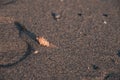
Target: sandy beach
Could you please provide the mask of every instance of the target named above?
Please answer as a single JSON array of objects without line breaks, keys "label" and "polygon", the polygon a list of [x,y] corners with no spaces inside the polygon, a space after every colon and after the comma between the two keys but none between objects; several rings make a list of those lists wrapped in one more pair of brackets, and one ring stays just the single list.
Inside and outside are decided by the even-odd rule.
[{"label": "sandy beach", "polygon": [[120,80],[120,4],[120,0],[0,0],[0,80]]}]

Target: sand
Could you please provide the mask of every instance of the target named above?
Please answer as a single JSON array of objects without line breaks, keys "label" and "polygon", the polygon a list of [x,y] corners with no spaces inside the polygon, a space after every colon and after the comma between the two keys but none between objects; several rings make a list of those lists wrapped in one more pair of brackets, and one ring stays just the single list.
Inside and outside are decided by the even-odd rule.
[{"label": "sand", "polygon": [[[0,0],[0,80],[120,80],[120,11],[119,0]],[[59,48],[51,48],[40,45],[35,38],[38,36],[43,37],[53,44]],[[36,50],[38,54],[34,54]]]}]

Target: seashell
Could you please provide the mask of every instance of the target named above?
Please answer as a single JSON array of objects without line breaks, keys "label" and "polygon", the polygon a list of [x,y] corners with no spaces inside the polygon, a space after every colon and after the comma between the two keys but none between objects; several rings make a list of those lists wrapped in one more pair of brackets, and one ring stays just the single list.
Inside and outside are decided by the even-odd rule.
[{"label": "seashell", "polygon": [[53,48],[58,47],[56,46],[51,43],[46,39],[43,37],[38,37],[36,38],[40,45],[44,46],[45,47],[51,47]]}]

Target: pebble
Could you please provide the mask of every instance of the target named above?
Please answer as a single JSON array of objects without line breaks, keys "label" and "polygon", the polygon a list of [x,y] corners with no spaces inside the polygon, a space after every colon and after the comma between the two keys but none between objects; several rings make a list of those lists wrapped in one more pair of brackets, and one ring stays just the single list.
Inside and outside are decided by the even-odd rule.
[{"label": "pebble", "polygon": [[80,13],[77,14],[80,16],[82,16],[82,14]]},{"label": "pebble", "polygon": [[120,58],[120,49],[117,54]]},{"label": "pebble", "polygon": [[108,14],[103,14],[103,16],[108,17]]},{"label": "pebble", "polygon": [[54,18],[54,19],[59,20],[60,18],[62,16],[56,13],[52,13],[52,14]]},{"label": "pebble", "polygon": [[92,65],[93,69],[96,70],[100,68],[96,65]]},{"label": "pebble", "polygon": [[61,16],[58,14],[55,15],[56,20],[59,20]]},{"label": "pebble", "polygon": [[34,54],[38,54],[39,51],[36,50],[35,49]]},{"label": "pebble", "polygon": [[104,20],[104,24],[107,24],[106,20],[105,22]]}]

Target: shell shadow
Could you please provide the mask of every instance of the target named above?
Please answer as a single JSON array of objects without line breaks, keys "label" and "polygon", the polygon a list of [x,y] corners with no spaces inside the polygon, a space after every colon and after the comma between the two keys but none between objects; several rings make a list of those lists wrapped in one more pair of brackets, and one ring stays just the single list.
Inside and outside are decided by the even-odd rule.
[{"label": "shell shadow", "polygon": [[27,49],[24,55],[17,61],[12,63],[4,64],[0,64],[0,67],[7,68],[15,65],[19,63],[25,59],[31,54],[32,50],[34,50],[30,44],[26,42],[27,44]]},{"label": "shell shadow", "polygon": [[30,31],[25,28],[25,26],[20,23],[16,21],[14,23],[16,27],[19,31],[19,35],[21,38],[22,33],[26,34],[28,36],[33,40],[38,43],[38,41],[36,39],[36,35]]}]

